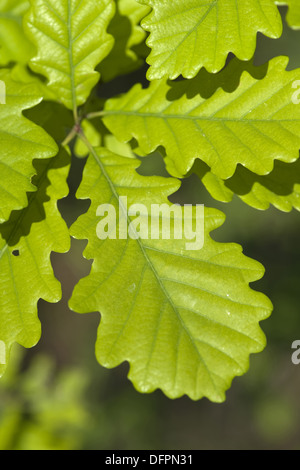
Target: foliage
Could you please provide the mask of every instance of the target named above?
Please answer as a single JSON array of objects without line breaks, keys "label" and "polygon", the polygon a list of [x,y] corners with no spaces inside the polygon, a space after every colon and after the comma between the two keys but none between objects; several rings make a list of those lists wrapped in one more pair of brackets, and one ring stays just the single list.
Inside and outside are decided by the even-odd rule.
[{"label": "foliage", "polygon": [[23,357],[22,350],[14,349],[9,370],[1,382],[0,395],[1,399],[0,412],[1,425],[0,436],[0,450],[60,450],[69,449],[75,450],[80,448],[82,444],[81,435],[91,423],[89,410],[84,406],[83,397],[87,387],[87,379],[84,372],[79,369],[71,369],[63,371],[57,376],[54,363],[51,358],[45,355],[35,358],[29,367],[24,371],[22,361]]},{"label": "foliage", "polygon": [[[252,63],[258,31],[270,37],[279,37],[282,30],[281,18],[274,0],[211,1],[101,0],[92,3],[87,0],[8,0],[0,2],[0,18],[16,46],[11,48],[0,35],[0,77],[6,85],[7,95],[6,104],[0,104],[1,165],[3,170],[0,188],[1,212],[0,282],[1,288],[0,339],[5,346],[7,363],[11,345],[16,342],[26,347],[34,346],[40,338],[40,325],[37,315],[37,301],[58,302],[61,297],[59,282],[54,277],[50,259],[51,252],[67,252],[70,244],[69,231],[57,208],[58,200],[66,196],[71,150],[78,157],[88,156],[77,198],[91,200],[90,207],[69,230],[72,237],[88,240],[85,257],[93,260],[91,273],[75,287],[69,306],[78,313],[97,311],[101,314],[96,350],[97,360],[106,367],[114,367],[127,360],[130,365],[129,377],[138,390],[148,393],[160,387],[171,399],[187,394],[194,401],[204,396],[215,402],[223,401],[233,378],[248,371],[250,353],[262,351],[266,339],[258,323],[270,315],[272,306],[268,298],[249,285],[263,276],[263,267],[243,254],[240,245],[216,242],[211,233],[224,223],[224,215],[215,209],[204,208],[204,244],[198,251],[186,251],[186,239],[143,239],[138,237],[137,220],[118,204],[120,197],[127,198],[128,204],[164,204],[170,208],[170,198],[180,189],[181,179],[194,172],[215,199],[227,202],[236,194],[246,203],[262,210],[272,204],[283,212],[299,207],[299,107],[292,101],[299,70],[286,72],[287,59],[280,57],[259,68]],[[143,63],[145,54],[149,66],[147,87],[137,84],[121,96],[105,99],[99,97],[103,83],[135,70]],[[113,204],[118,220],[135,229],[131,238],[99,240],[97,208],[102,204]],[[142,176],[136,172],[142,158],[155,150],[162,152],[170,177]],[[283,2],[290,5],[289,22],[294,27],[300,27],[297,6],[292,0]],[[194,223],[197,212],[195,207],[192,211]]]}]

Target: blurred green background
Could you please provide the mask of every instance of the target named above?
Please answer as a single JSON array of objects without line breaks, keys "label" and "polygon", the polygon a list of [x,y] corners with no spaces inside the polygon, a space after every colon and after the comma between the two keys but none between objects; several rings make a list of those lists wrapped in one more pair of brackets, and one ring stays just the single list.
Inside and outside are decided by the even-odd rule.
[{"label": "blurred green background", "polygon": [[[149,395],[138,394],[127,379],[128,365],[124,364],[113,370],[105,370],[95,360],[94,347],[100,317],[99,313],[79,315],[68,310],[67,302],[74,286],[80,277],[88,274],[91,264],[81,256],[85,243],[72,241],[72,250],[66,255],[53,254],[52,259],[56,275],[63,284],[63,301],[53,306],[40,300],[39,315],[42,325],[42,339],[36,347],[28,351],[16,346],[12,353],[12,361],[7,373],[0,383],[0,450],[7,449],[37,450],[42,449],[102,449],[106,450],[147,449],[300,449],[300,365],[294,365],[291,360],[291,343],[300,337],[300,246],[299,241],[300,213],[282,213],[273,208],[263,212],[252,209],[236,198],[230,204],[221,204],[211,199],[196,176],[192,175],[183,182],[178,198],[187,203],[203,203],[208,206],[220,208],[227,216],[224,226],[213,233],[213,238],[225,242],[237,242],[243,246],[245,254],[261,262],[267,268],[264,278],[251,286],[268,295],[274,304],[273,315],[261,325],[269,341],[263,353],[251,356],[249,373],[234,380],[224,404],[214,404],[205,399],[195,402],[186,397],[171,401],[159,391]],[[285,55],[290,57],[289,69],[300,67],[300,31],[292,31],[285,24],[283,36],[277,40],[267,39],[258,34],[258,46],[255,61],[258,65],[274,56]],[[79,183],[84,160],[74,159],[69,180],[71,189],[70,197],[60,203],[60,210],[70,225],[87,206],[85,202],[76,201],[74,194]],[[121,78],[101,88],[101,93],[107,97],[128,88],[133,81],[144,76],[144,69],[137,74]],[[163,160],[157,153],[144,159],[139,171],[143,174],[164,174]],[[287,8],[282,8],[283,19]]]}]

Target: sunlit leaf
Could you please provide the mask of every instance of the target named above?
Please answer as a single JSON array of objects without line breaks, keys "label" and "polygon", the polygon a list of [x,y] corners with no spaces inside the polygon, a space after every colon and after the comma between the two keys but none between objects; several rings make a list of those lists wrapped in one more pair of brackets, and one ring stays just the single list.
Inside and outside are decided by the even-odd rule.
[{"label": "sunlit leaf", "polygon": [[[37,174],[33,181],[38,189],[28,195],[28,206],[20,211],[13,211],[8,221],[0,226],[0,287],[2,295],[0,301],[0,339],[5,345],[7,364],[11,346],[15,342],[27,348],[35,345],[40,338],[41,326],[37,314],[37,304],[40,298],[50,302],[58,302],[61,297],[61,289],[60,284],[54,276],[50,259],[51,251],[64,252],[69,249],[69,236],[67,227],[57,208],[57,200],[65,197],[68,192],[66,181],[70,163],[69,154],[63,149],[55,158],[35,161]],[[6,364],[1,364],[0,369],[0,375],[5,371]]]},{"label": "sunlit leaf", "polygon": [[197,174],[208,191],[214,199],[224,202],[230,202],[235,194],[247,204],[257,209],[266,210],[271,205],[284,212],[289,212],[294,208],[300,211],[300,158],[296,162],[287,164],[279,161],[275,162],[274,168],[270,174],[262,176],[256,175],[245,168],[239,165],[234,175],[227,180],[223,180],[214,175],[203,162],[197,161],[193,170]]},{"label": "sunlit leaf", "polygon": [[[78,195],[82,199],[91,199],[91,205],[87,213],[81,216],[70,231],[75,238],[88,239],[85,257],[94,260],[90,275],[79,282],[75,289],[70,304],[71,308],[80,313],[99,311],[101,315],[96,351],[99,362],[106,367],[114,367],[126,360],[130,365],[129,377],[139,391],[148,392],[160,388],[170,397],[175,398],[187,393],[193,400],[205,396],[216,402],[222,402],[234,376],[243,374],[248,368],[249,354],[260,351],[265,345],[264,335],[259,326],[259,321],[270,315],[271,305],[267,298],[250,288],[248,284],[260,278],[264,273],[261,265],[243,255],[239,245],[217,243],[211,239],[209,233],[224,222],[224,214],[212,209],[204,209],[205,232],[203,249],[187,250],[187,238],[177,239],[160,239],[108,238],[100,240],[97,236],[97,225],[100,219],[95,215],[100,204],[112,204],[116,211],[117,219],[126,215],[120,201],[120,196],[127,197],[128,209],[135,203],[143,203],[149,212],[149,223],[152,205],[165,203],[170,206],[167,197],[179,188],[179,182],[170,178],[154,177],[143,177],[135,172],[139,161],[119,156],[103,148],[99,148],[92,151],[87,163]],[[132,223],[132,217],[127,216],[127,225]]]},{"label": "sunlit leaf", "polygon": [[30,61],[30,65],[34,71],[46,76],[49,81],[48,85],[55,94],[58,100],[70,109],[74,109],[85,102],[93,88],[99,80],[99,73],[95,71],[95,67],[106,57],[113,45],[113,37],[107,34],[106,29],[114,13],[114,3],[110,0],[100,0],[93,2],[86,0],[31,0],[31,8],[25,18],[25,29],[30,39],[37,47],[37,55]]},{"label": "sunlit leaf", "polygon": [[0,138],[1,142],[0,161],[1,172],[0,191],[0,198],[1,202],[0,211],[0,223],[8,219],[12,210],[24,208],[27,203],[26,191],[35,191],[36,187],[32,184],[31,180],[36,172],[33,166],[33,159],[43,159],[53,157],[57,152],[57,146],[53,139],[40,127],[32,123],[22,115],[23,111],[33,107],[42,101],[42,94],[35,84],[31,83],[22,84],[15,81],[11,78],[11,72],[2,68],[0,71],[0,79],[5,85],[6,104],[0,104]]},{"label": "sunlit leaf", "polygon": [[272,0],[138,0],[142,3],[152,7],[152,12],[142,23],[143,28],[151,33],[147,42],[152,51],[147,61],[151,66],[147,76],[149,80],[159,79],[165,76],[174,79],[181,75],[187,78],[193,78],[203,66],[210,72],[217,72],[224,67],[228,55],[231,51],[241,60],[250,60],[255,52],[257,31],[273,38],[280,37],[282,30],[282,25],[280,15],[277,8]]},{"label": "sunlit leaf", "polygon": [[[264,78],[256,79],[246,71],[242,74],[239,86],[231,92],[226,92],[220,87],[209,99],[199,93],[190,95],[190,82],[184,81],[175,83],[163,80],[152,81],[148,88],[144,89],[138,84],[121,97],[108,100],[102,113],[104,123],[118,139],[125,142],[135,138],[144,153],[149,154],[161,145],[165,148],[167,169],[174,176],[183,176],[190,170],[196,158],[203,160],[211,169],[213,173],[223,179],[231,177],[239,163],[255,173],[262,175],[270,173],[276,159],[291,163],[298,158],[300,145],[300,107],[293,100],[295,89],[294,84],[300,76],[300,70],[286,71],[287,58],[274,58],[269,64]],[[204,72],[198,75],[193,84],[201,90],[201,79],[209,80],[209,75]]]}]

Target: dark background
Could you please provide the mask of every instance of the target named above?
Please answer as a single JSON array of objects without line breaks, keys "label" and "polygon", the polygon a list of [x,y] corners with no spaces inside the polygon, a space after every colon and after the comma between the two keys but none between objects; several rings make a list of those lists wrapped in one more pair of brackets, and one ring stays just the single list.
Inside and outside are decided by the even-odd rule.
[{"label": "dark background", "polygon": [[[227,216],[225,225],[212,234],[214,238],[224,242],[237,242],[243,246],[245,254],[261,262],[266,270],[264,278],[251,286],[267,294],[275,306],[272,316],[261,324],[269,343],[261,354],[251,356],[249,373],[234,380],[224,404],[214,404],[205,399],[195,402],[186,397],[175,400],[168,399],[159,391],[149,395],[139,394],[127,379],[128,365],[124,364],[113,370],[105,370],[95,360],[94,347],[100,317],[98,313],[79,315],[68,310],[67,302],[77,281],[89,272],[90,263],[83,259],[82,253],[85,243],[72,241],[72,250],[66,255],[53,254],[52,259],[56,275],[63,284],[63,301],[54,305],[39,301],[39,315],[42,325],[42,337],[38,345],[28,352],[16,347],[13,352],[12,365],[0,385],[0,449],[158,449],[300,449],[300,365],[294,365],[291,360],[291,343],[300,337],[300,250],[299,237],[300,217],[298,212],[284,213],[272,208],[266,211],[260,211],[250,208],[236,197],[230,204],[219,204],[210,197],[196,176],[192,176],[183,181],[180,197],[186,203],[203,203],[207,206],[220,208]],[[285,25],[283,36],[277,40],[268,39],[259,34],[255,62],[260,65],[274,56],[285,55],[290,57],[289,69],[300,67],[300,31],[293,31]],[[88,206],[74,199],[84,161],[74,158],[70,179],[71,195],[58,206],[69,224]],[[145,69],[135,74],[122,78],[102,87],[101,92],[105,97],[127,89],[136,78],[144,79]],[[164,174],[163,159],[156,154],[144,159],[140,170],[143,174]],[[281,10],[285,18],[286,8]]]}]

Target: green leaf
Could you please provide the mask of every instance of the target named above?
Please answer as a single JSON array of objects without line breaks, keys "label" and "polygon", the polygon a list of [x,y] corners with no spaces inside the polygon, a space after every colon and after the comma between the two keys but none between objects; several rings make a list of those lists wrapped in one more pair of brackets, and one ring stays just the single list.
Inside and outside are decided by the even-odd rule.
[{"label": "green leaf", "polygon": [[33,107],[42,101],[42,95],[36,85],[32,83],[24,84],[16,82],[11,78],[11,72],[2,68],[0,71],[0,80],[5,83],[6,93],[6,104],[0,104],[0,134],[1,146],[0,161],[1,171],[0,194],[1,205],[0,212],[0,223],[6,221],[9,217],[12,210],[16,209],[20,209],[26,206],[27,202],[26,192],[36,190],[36,187],[32,184],[31,179],[36,172],[32,164],[34,159],[43,159],[53,157],[57,152],[57,146],[53,139],[40,127],[32,123],[22,115],[23,111]]},{"label": "green leaf", "polygon": [[234,175],[230,178],[226,180],[222,180],[212,173],[206,165],[198,160],[192,170],[197,174],[206,188],[213,198],[223,202],[228,202],[232,200],[234,194],[238,195],[242,201],[255,208],[261,210],[266,210],[272,205],[281,211],[288,212],[294,208],[300,212],[300,158],[296,162],[287,164],[279,161],[275,161],[274,168],[270,174],[262,176],[256,175],[245,168],[239,165]]},{"label": "green leaf", "polygon": [[[103,122],[118,140],[126,142],[135,137],[143,153],[149,154],[161,145],[165,148],[167,169],[174,176],[182,177],[190,170],[196,158],[203,160],[219,178],[225,179],[233,176],[238,162],[259,176],[272,172],[275,159],[293,163],[298,157],[300,145],[300,107],[292,102],[295,91],[295,83],[299,76],[299,70],[285,71],[288,58],[280,57],[269,62],[264,79],[255,79],[247,70],[242,74],[239,86],[231,92],[226,92],[221,88],[208,98],[201,94],[204,79],[209,80],[209,74],[201,71],[193,82],[193,90],[190,89],[190,81],[173,82],[158,80],[151,82],[149,88],[143,90],[138,83],[125,95],[107,101],[103,112],[98,113],[103,117]],[[197,85],[199,91],[194,95],[194,90]]]},{"label": "green leaf", "polygon": [[[101,320],[96,348],[97,359],[105,367],[114,367],[127,360],[130,364],[129,377],[140,392],[150,392],[160,387],[171,399],[186,394],[195,400],[205,396],[216,402],[222,402],[234,376],[243,374],[248,368],[249,354],[261,351],[265,344],[265,339],[258,323],[270,314],[271,304],[265,296],[251,289],[248,284],[264,275],[262,266],[242,254],[241,247],[235,244],[221,244],[212,240],[208,234],[224,222],[224,214],[212,209],[205,209],[205,235],[203,248],[196,251],[186,251],[185,239],[113,239],[99,240],[96,233],[98,219],[95,214],[99,205],[109,203],[114,206],[119,217],[119,196],[126,196],[129,205],[142,202],[150,210],[152,204],[169,204],[167,197],[177,190],[181,183],[170,178],[154,177],[144,177],[135,172],[139,161],[114,154],[106,149],[98,148],[91,151],[78,193],[78,198],[91,199],[91,205],[87,213],[81,216],[71,229],[71,234],[76,238],[89,240],[84,257],[94,260],[91,273],[76,286],[70,304],[72,309],[80,313],[100,311]],[[129,216],[126,223],[132,222]]]},{"label": "green leaf", "polygon": [[32,56],[34,52],[34,47],[25,35],[22,25],[22,19],[29,6],[29,2],[26,0],[0,0],[0,66],[7,65],[11,62],[15,62],[21,64],[26,64]]},{"label": "green leaf", "polygon": [[87,0],[31,0],[31,8],[25,18],[24,27],[30,39],[37,46],[37,54],[30,62],[30,66],[34,71],[48,77],[48,85],[55,94],[58,100],[70,109],[74,109],[85,102],[93,88],[99,80],[99,73],[95,71],[95,67],[106,57],[113,45],[113,38],[107,34],[106,29],[114,13],[114,2],[110,0],[98,0],[94,2]]},{"label": "green leaf", "polygon": [[295,29],[299,29],[300,27],[300,5],[299,0],[275,0],[276,5],[286,5],[289,7],[286,19],[289,26]]},{"label": "green leaf", "polygon": [[[68,229],[57,208],[57,200],[65,197],[68,192],[66,183],[70,162],[69,155],[64,149],[55,158],[44,160],[35,160],[37,174],[34,180],[38,190],[28,195],[28,204],[26,208],[20,211],[13,211],[9,220],[0,226],[0,288],[2,293],[0,301],[0,341],[5,344],[6,358],[7,363],[11,346],[15,342],[27,348],[34,346],[40,338],[41,328],[37,313],[37,303],[40,298],[50,302],[58,302],[61,297],[61,288],[53,273],[50,258],[51,251],[62,252],[68,251],[70,242]],[[6,365],[2,364],[0,368],[0,376],[4,373]]]},{"label": "green leaf", "polygon": [[139,2],[152,7],[153,11],[142,23],[142,27],[151,33],[146,43],[152,50],[147,62],[151,65],[148,75],[149,80],[159,79],[166,75],[173,80],[182,74],[185,78],[193,78],[203,66],[210,72],[217,72],[224,67],[228,54],[231,52],[244,61],[251,59],[255,52],[257,31],[275,39],[281,36],[282,30],[281,18],[273,0],[195,0],[140,0]]},{"label": "green leaf", "polygon": [[100,73],[103,81],[107,82],[120,75],[129,73],[137,69],[143,64],[143,60],[139,57],[134,48],[140,44],[146,39],[146,33],[139,25],[141,20],[145,17],[150,10],[149,7],[140,5],[134,0],[117,0],[116,5],[117,7],[115,15],[108,28],[108,32],[115,38],[114,46],[109,55],[103,61],[97,69]]}]

